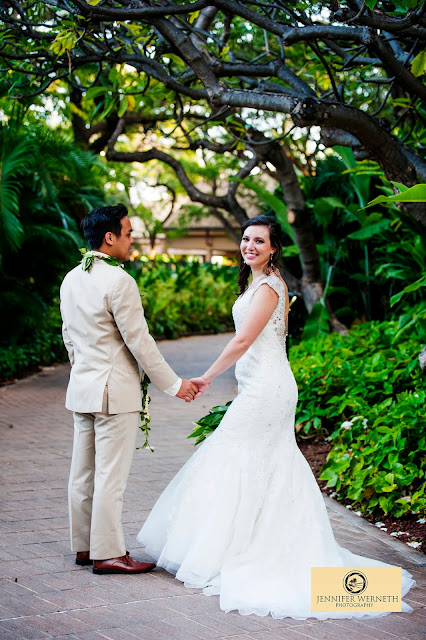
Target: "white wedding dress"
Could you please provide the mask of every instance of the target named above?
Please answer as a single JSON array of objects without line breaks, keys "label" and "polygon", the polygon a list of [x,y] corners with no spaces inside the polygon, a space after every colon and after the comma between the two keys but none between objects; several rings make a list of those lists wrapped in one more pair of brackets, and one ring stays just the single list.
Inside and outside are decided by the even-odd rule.
[{"label": "white wedding dress", "polygon": [[[242,324],[256,289],[266,283],[278,293],[279,299],[271,318],[257,339],[236,364],[238,394],[217,429],[196,451],[162,493],[137,537],[158,565],[173,573],[190,588],[202,588],[207,595],[220,594],[220,608],[225,611],[237,610],[242,614],[271,615],[276,618],[357,618],[387,615],[357,612],[311,613],[310,567],[343,566],[389,566],[377,561],[356,555],[338,545],[334,537],[321,493],[309,465],[296,445],[294,423],[298,391],[286,354],[284,327],[285,295],[284,285],[276,275],[270,274],[238,298],[233,308],[236,330]],[[415,584],[410,575],[403,570],[402,596]],[[412,611],[408,605],[403,604],[403,611]]]}]

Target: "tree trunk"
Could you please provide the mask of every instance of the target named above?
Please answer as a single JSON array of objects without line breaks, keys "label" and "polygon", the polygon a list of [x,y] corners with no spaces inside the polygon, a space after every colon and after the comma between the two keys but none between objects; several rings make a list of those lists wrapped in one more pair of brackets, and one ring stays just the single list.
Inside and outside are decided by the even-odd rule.
[{"label": "tree trunk", "polygon": [[[268,162],[276,168],[276,178],[283,190],[287,211],[288,220],[294,230],[296,244],[298,248],[302,267],[301,289],[306,306],[309,312],[323,294],[323,285],[321,279],[320,262],[309,214],[306,207],[304,199],[294,168],[293,164],[286,154],[279,142],[271,143],[261,132],[250,129],[248,133],[256,144],[255,150],[259,158],[264,162]],[[258,144],[264,140],[265,144]]]},{"label": "tree trunk", "polygon": [[425,373],[426,371],[426,347],[425,345],[419,355],[419,359],[420,367],[423,373]]},{"label": "tree trunk", "polygon": [[226,218],[218,209],[211,207],[210,210],[211,215],[217,218],[221,223],[230,237],[235,243],[238,248],[241,240],[239,234]]},{"label": "tree trunk", "polygon": [[[307,209],[302,191],[291,159],[287,156],[283,147],[279,142],[270,142],[261,132],[250,129],[249,134],[257,144],[265,139],[265,145],[256,144],[256,152],[259,158],[272,164],[276,170],[276,178],[282,187],[287,208],[288,220],[294,230],[296,244],[298,248],[302,267],[302,277],[300,284],[302,298],[309,313],[314,306],[324,296],[324,288],[321,276],[320,261],[309,213]],[[328,301],[327,308],[330,314],[332,329],[340,333],[347,333],[347,328],[335,316]]]}]

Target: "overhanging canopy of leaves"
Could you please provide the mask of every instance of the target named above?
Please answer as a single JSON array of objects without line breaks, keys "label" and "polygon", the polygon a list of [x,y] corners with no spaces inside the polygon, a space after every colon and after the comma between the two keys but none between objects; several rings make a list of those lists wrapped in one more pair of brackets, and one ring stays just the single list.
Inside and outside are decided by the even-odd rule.
[{"label": "overhanging canopy of leaves", "polygon": [[[12,97],[30,100],[56,86],[58,79],[71,85],[76,116],[80,116],[86,100],[94,104],[89,122],[91,133],[99,126],[98,148],[107,147],[111,158],[122,159],[113,148],[121,132],[138,123],[173,118],[189,145],[215,148],[215,141],[208,140],[201,126],[204,121],[228,123],[234,146],[249,139],[250,131],[237,129],[238,118],[248,112],[265,117],[264,134],[279,137],[279,131],[268,128],[267,115],[280,119],[282,136],[290,128],[283,125],[290,119],[297,128],[319,126],[324,145],[343,144],[379,162],[388,178],[409,186],[426,180],[426,165],[424,161],[426,88],[423,81],[426,62],[423,47],[426,37],[426,3],[415,0],[376,1],[306,2],[211,0],[153,2],[100,0],[50,0],[46,2],[1,2],[0,59],[4,71],[1,89]],[[198,125],[193,132],[184,127],[190,113],[193,119],[202,104]],[[417,206],[411,213],[426,225],[424,208]],[[150,151],[152,157],[161,160],[155,148]]]}]

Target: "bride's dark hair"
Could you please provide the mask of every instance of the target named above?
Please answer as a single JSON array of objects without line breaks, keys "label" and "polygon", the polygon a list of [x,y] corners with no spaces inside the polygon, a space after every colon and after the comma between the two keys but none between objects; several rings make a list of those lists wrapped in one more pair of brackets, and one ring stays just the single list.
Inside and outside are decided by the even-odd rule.
[{"label": "bride's dark hair", "polygon": [[[242,236],[249,226],[266,226],[269,228],[270,240],[272,246],[275,250],[264,270],[265,274],[269,275],[273,269],[278,269],[277,265],[282,255],[281,227],[274,217],[264,215],[260,215],[248,220],[241,228]],[[242,294],[247,289],[249,277],[251,273],[251,268],[244,261],[240,252],[238,257],[239,263],[239,272],[238,281],[239,293]]]}]

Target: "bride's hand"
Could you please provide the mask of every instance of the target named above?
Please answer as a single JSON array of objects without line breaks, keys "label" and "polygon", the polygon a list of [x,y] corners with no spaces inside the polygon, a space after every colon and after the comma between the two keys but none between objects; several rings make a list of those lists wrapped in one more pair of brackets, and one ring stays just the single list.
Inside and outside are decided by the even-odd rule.
[{"label": "bride's hand", "polygon": [[211,386],[211,382],[202,376],[198,377],[197,377],[190,379],[190,383],[191,382],[198,387],[198,391],[195,395],[193,399],[195,400],[196,399],[200,396]]}]

